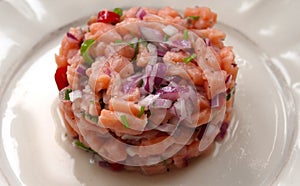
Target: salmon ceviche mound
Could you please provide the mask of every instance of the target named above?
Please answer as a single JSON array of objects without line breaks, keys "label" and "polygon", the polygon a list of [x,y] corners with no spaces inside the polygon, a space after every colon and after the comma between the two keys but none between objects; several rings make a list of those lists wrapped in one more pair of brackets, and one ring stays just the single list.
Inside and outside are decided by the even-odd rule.
[{"label": "salmon ceviche mound", "polygon": [[232,46],[224,46],[225,33],[218,29],[213,28],[218,16],[208,8],[195,6],[180,12],[169,7],[158,9],[142,7],[135,7],[125,10],[118,8],[111,10],[106,9],[99,11],[97,15],[91,16],[86,25],[82,27],[73,27],[64,35],[59,51],[55,57],[57,68],[55,75],[55,79],[59,92],[59,109],[68,134],[74,145],[93,154],[99,165],[117,171],[122,170],[135,171],[148,175],[164,173],[176,168],[187,167],[189,160],[212,150],[216,140],[222,140],[226,134],[232,115],[236,81],[238,70]]}]

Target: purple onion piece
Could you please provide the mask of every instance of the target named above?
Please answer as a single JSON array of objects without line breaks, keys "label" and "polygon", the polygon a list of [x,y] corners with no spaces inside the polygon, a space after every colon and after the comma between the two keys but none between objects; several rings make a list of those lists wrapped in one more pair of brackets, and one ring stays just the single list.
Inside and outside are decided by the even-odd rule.
[{"label": "purple onion piece", "polygon": [[144,83],[143,89],[147,92],[149,93],[152,92],[150,83],[149,81],[153,67],[152,65],[147,65],[145,69],[145,74],[146,74],[144,78],[143,79],[143,85]]},{"label": "purple onion piece", "polygon": [[201,126],[200,129],[200,130],[197,136],[198,140],[201,140],[203,136],[207,126],[207,124],[205,124]]},{"label": "purple onion piece", "polygon": [[141,8],[140,7],[136,13],[136,17],[142,20],[143,20],[144,16],[147,14],[144,9]]},{"label": "purple onion piece", "polygon": [[177,76],[169,76],[164,79],[168,82],[171,82],[175,84],[179,84],[179,82],[183,79],[181,77]]},{"label": "purple onion piece", "polygon": [[67,34],[67,38],[68,38],[75,42],[79,42],[77,38],[75,36],[69,32],[67,32],[66,36]]},{"label": "purple onion piece", "polygon": [[218,137],[221,137],[219,138],[224,139],[225,136],[227,132],[228,126],[229,128],[229,123],[227,122],[223,122],[220,128],[220,133],[219,131]]},{"label": "purple onion piece", "polygon": [[187,49],[192,47],[190,41],[186,40],[174,40],[176,41],[169,42],[169,44],[171,47],[175,47],[179,49]]},{"label": "purple onion piece", "polygon": [[80,64],[79,64],[76,70],[79,74],[84,75],[86,75],[86,67],[84,65]]},{"label": "purple onion piece", "polygon": [[163,63],[157,63],[156,66],[155,64],[153,69],[155,69],[153,74],[150,74],[154,76],[155,76],[154,81],[154,85],[157,87],[159,87],[163,80],[166,75],[167,70],[167,66]]},{"label": "purple onion piece", "polygon": [[171,52],[178,52],[182,49],[176,47],[175,48],[171,48],[170,51]]},{"label": "purple onion piece", "polygon": [[126,94],[130,93],[132,91],[134,91],[132,90],[136,87],[136,83],[133,81],[127,81],[123,83],[122,86],[122,92]]},{"label": "purple onion piece", "polygon": [[163,57],[166,53],[168,51],[163,50],[159,50],[158,48],[157,53],[159,57]]},{"label": "purple onion piece", "polygon": [[155,128],[155,129],[160,131],[169,133],[170,134],[174,132],[177,126],[173,124],[165,123],[166,124],[162,124]]},{"label": "purple onion piece", "polygon": [[179,96],[178,92],[168,92],[170,93],[166,93],[160,94],[160,98],[167,99],[174,101],[178,99],[179,97]]},{"label": "purple onion piece", "polygon": [[186,106],[185,102],[187,101],[180,99],[182,100],[178,100],[175,104],[174,102],[175,111],[177,115],[178,118],[179,116],[180,120],[182,120],[186,118]]},{"label": "purple onion piece", "polygon": [[173,87],[168,86],[164,87],[156,91],[158,92],[155,93],[159,94],[159,97],[163,99],[168,99],[172,101],[174,101],[178,99],[179,98],[179,94],[177,89],[174,87]]},{"label": "purple onion piece", "polygon": [[230,84],[232,80],[232,75],[230,74],[228,75],[227,76],[225,82],[226,84]]},{"label": "purple onion piece", "polygon": [[157,29],[153,29],[148,27],[140,26],[140,30],[143,38],[148,41],[157,42],[163,42],[163,34],[159,31]]},{"label": "purple onion piece", "polygon": [[152,122],[152,125],[156,127],[162,123],[165,118],[167,111],[167,109],[162,108],[158,108],[150,107],[151,116],[148,118],[149,122]]},{"label": "purple onion piece", "polygon": [[204,38],[204,43],[205,41],[206,46],[211,46],[211,43],[209,38]]},{"label": "purple onion piece", "polygon": [[127,94],[128,93],[129,93],[135,89],[140,81],[142,80],[142,74],[136,74],[128,78],[127,79],[122,85],[122,89],[123,93]]},{"label": "purple onion piece", "polygon": [[157,49],[156,45],[149,43],[147,46],[147,48],[149,52],[149,59],[148,64],[151,65],[155,65],[157,62],[158,57],[157,53]]},{"label": "purple onion piece", "polygon": [[155,100],[151,106],[151,107],[156,108],[170,108],[172,105],[172,101],[168,99],[163,99],[159,98]]},{"label": "purple onion piece", "polygon": [[140,105],[147,107],[151,104],[157,99],[159,98],[159,95],[156,95],[150,94],[144,98],[140,101],[139,102]]},{"label": "purple onion piece", "polygon": [[170,50],[170,48],[168,46],[167,42],[163,43],[159,43],[158,48],[162,49],[166,51]]},{"label": "purple onion piece", "polygon": [[211,108],[216,108],[220,106],[220,94],[218,94],[214,97],[213,98],[211,101]]},{"label": "purple onion piece", "polygon": [[146,74],[145,78],[143,78],[144,83],[144,87],[143,87],[146,92],[151,93],[155,90],[153,89],[156,88],[160,86],[163,81],[167,71],[167,66],[163,63],[156,63],[156,64],[152,66],[153,65],[147,65],[146,67],[145,74]]}]

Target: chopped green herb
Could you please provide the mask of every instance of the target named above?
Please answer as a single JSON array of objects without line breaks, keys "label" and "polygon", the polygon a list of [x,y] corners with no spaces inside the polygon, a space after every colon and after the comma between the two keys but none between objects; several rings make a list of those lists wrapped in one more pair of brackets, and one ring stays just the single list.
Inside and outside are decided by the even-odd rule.
[{"label": "chopped green herb", "polygon": [[85,62],[89,65],[91,65],[93,63],[93,59],[91,57],[88,52],[89,48],[95,43],[95,40],[91,39],[87,40],[85,40],[82,44],[80,50],[80,52],[82,56],[83,57]]},{"label": "chopped green herb", "polygon": [[89,26],[88,28],[88,32],[90,32],[91,31]]},{"label": "chopped green herb", "polygon": [[183,33],[183,38],[184,40],[188,40],[188,30],[185,29]]},{"label": "chopped green herb", "polygon": [[194,53],[195,54],[193,54],[190,56],[183,59],[185,63],[189,63],[190,62],[198,56]]},{"label": "chopped green herb", "polygon": [[226,96],[226,101],[230,100],[230,99],[232,95],[235,90],[235,88],[234,86]]},{"label": "chopped green herb", "polygon": [[116,8],[112,11],[114,12],[120,16],[120,18],[123,14],[123,10],[120,8]]},{"label": "chopped green herb", "polygon": [[95,153],[95,151],[88,147],[87,147],[82,143],[78,140],[75,140],[74,143],[77,147],[87,152]]},{"label": "chopped green herb", "polygon": [[186,18],[188,19],[195,20],[195,21],[199,20],[200,17],[198,16],[187,16]]},{"label": "chopped green herb", "polygon": [[118,39],[118,40],[115,41],[116,44],[126,44],[130,46],[131,48],[135,48],[135,44],[137,44],[133,42],[129,42],[123,41]]},{"label": "chopped green herb", "polygon": [[164,41],[168,41],[168,40],[170,36],[166,34],[165,34],[163,39]]},{"label": "chopped green herb", "polygon": [[133,37],[137,37],[135,33],[132,31],[130,31],[131,36]]},{"label": "chopped green herb", "polygon": [[86,119],[87,119],[93,122],[94,123],[98,123],[98,116],[94,116],[90,114],[85,114]]},{"label": "chopped green herb", "polygon": [[95,103],[94,100],[90,100],[90,104],[94,104]]},{"label": "chopped green herb", "polygon": [[144,113],[145,110],[145,106],[141,106],[140,111],[137,116],[138,117],[140,118]]},{"label": "chopped green herb", "polygon": [[167,160],[163,160],[163,165],[167,165]]},{"label": "chopped green herb", "polygon": [[114,42],[118,44],[121,43],[125,43],[125,42],[119,39],[118,39]]},{"label": "chopped green herb", "polygon": [[145,45],[143,46],[147,46],[148,43],[146,43],[148,42],[142,39],[139,39],[135,46],[136,47],[131,47],[135,49],[134,57],[133,57],[132,61],[135,61],[139,52],[139,48],[140,44]]},{"label": "chopped green herb", "polygon": [[129,128],[129,124],[127,120],[127,117],[125,115],[121,115],[121,121],[125,128]]},{"label": "chopped green herb", "polygon": [[145,46],[147,46],[148,42],[147,41],[143,39],[139,39],[139,43]]},{"label": "chopped green herb", "polygon": [[68,95],[73,91],[70,89],[66,89],[65,92],[65,100],[70,100],[70,96]]},{"label": "chopped green herb", "polygon": [[135,43],[131,42],[127,44],[132,48],[135,48]]}]

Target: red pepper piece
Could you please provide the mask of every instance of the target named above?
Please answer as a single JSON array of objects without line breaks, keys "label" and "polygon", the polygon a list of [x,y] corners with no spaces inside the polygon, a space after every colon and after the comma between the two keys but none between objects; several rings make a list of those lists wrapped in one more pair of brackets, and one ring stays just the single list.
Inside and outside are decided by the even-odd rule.
[{"label": "red pepper piece", "polygon": [[65,66],[57,68],[55,75],[55,80],[59,91],[60,90],[61,90],[69,85],[68,81],[67,80],[67,73],[66,75],[67,70],[67,66]]},{"label": "red pepper piece", "polygon": [[116,24],[116,23],[120,22],[120,15],[116,13],[111,11],[103,10],[104,11],[100,11],[98,14],[98,18],[97,21],[100,22],[112,24]]}]

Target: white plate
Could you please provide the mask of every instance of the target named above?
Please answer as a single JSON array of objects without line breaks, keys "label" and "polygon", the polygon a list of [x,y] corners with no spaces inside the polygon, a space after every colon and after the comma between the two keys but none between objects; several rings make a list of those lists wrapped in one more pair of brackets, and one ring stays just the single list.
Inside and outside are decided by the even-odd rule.
[{"label": "white plate", "polygon": [[57,92],[53,77],[55,70],[54,54],[58,51],[59,42],[68,27],[82,25],[91,14],[104,8],[142,6],[162,7],[169,5],[169,1],[144,1],[136,0],[108,1],[92,0],[88,1],[76,0],[53,1],[39,0],[9,0],[0,2],[0,132],[0,185],[127,185],[290,185],[300,184],[299,172],[300,174],[300,138],[298,133],[300,97],[300,24],[296,23],[299,16],[300,1],[296,0],[253,1],[245,0],[240,1],[230,0],[223,2],[216,0],[190,1],[172,1],[172,6],[179,10],[186,6],[203,5],[210,7],[219,14],[219,27],[227,33],[226,44],[234,46],[240,68],[235,106],[235,115],[229,134],[223,143],[219,143],[213,155],[195,160],[187,168],[152,177],[142,176],[136,173],[112,172],[89,163],[91,155],[73,147],[64,136],[65,131],[60,122],[55,109]]}]

